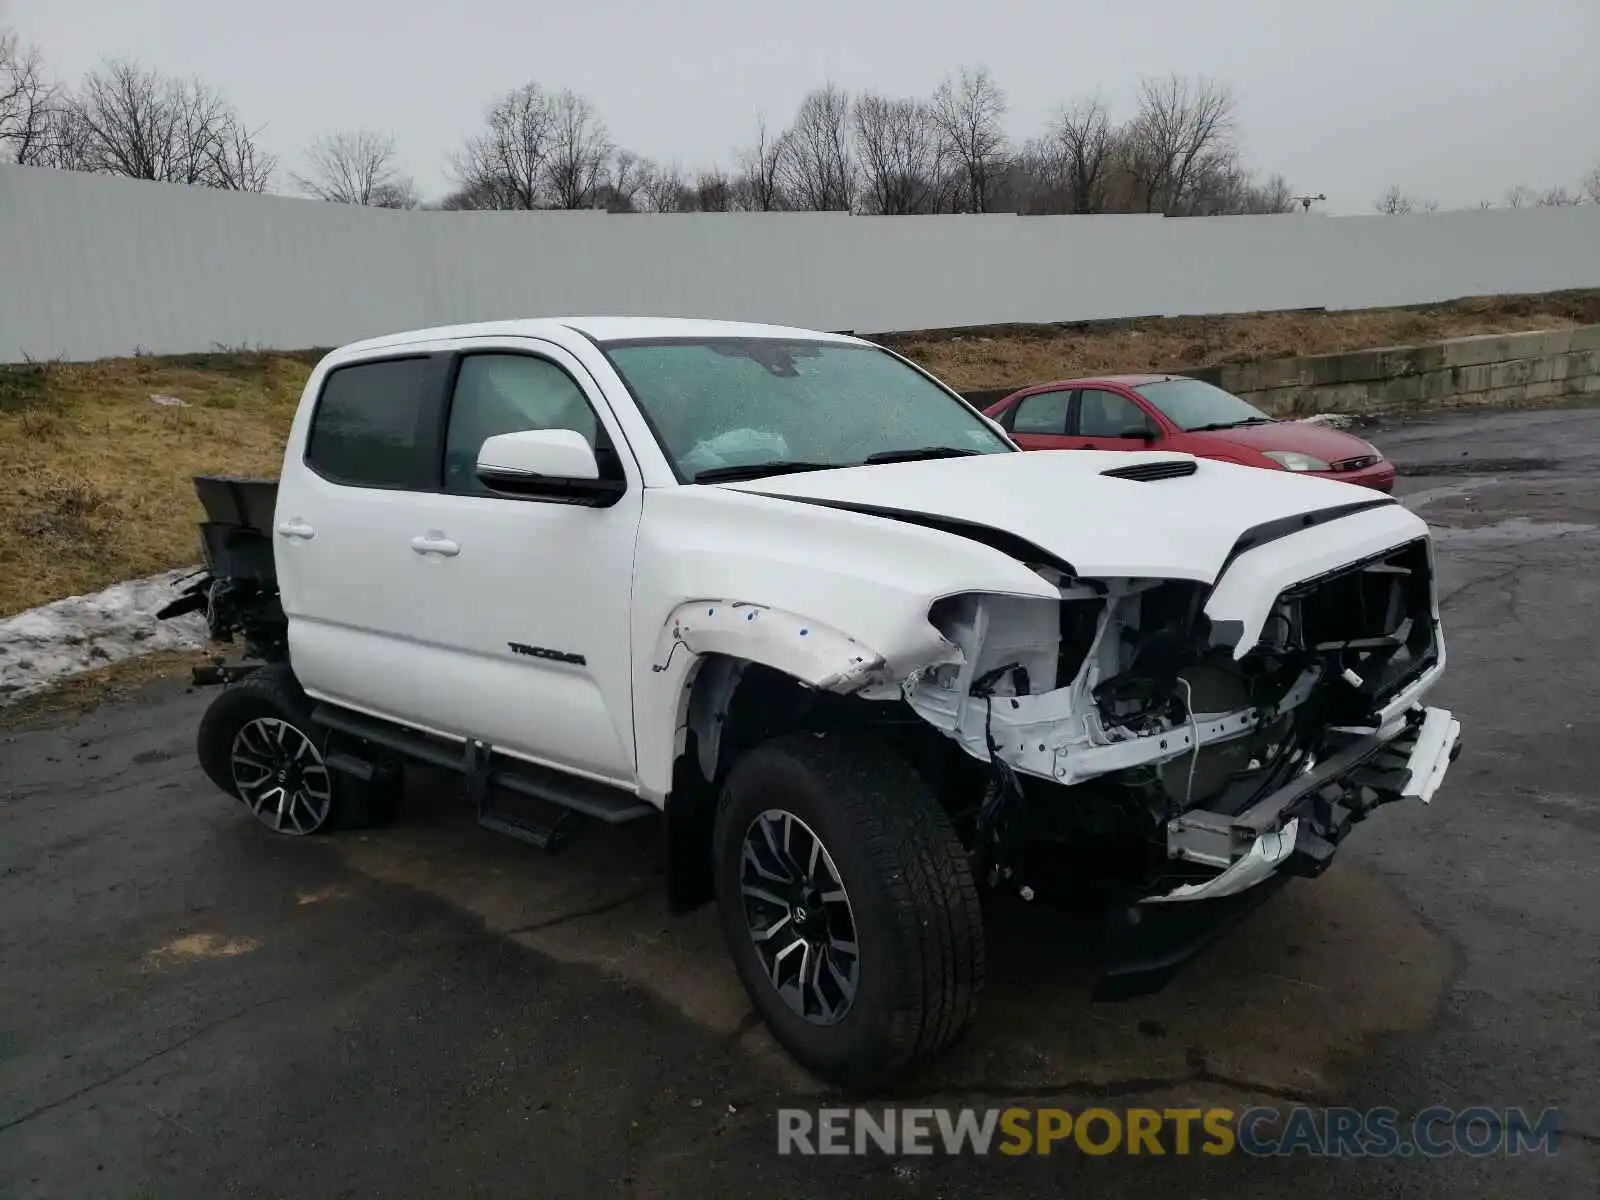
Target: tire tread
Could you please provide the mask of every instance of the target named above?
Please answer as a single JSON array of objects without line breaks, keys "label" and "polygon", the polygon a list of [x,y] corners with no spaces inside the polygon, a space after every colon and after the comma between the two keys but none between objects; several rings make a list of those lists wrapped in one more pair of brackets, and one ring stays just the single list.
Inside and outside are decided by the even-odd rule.
[{"label": "tire tread", "polygon": [[[867,1086],[912,1072],[953,1045],[970,1026],[978,1009],[986,970],[982,910],[963,846],[928,785],[908,762],[875,738],[846,731],[805,731],[780,736],[750,752],[751,756],[780,755],[806,770],[841,810],[886,891],[904,972],[891,993],[897,1002],[889,1015],[888,1034],[878,1061],[860,1064],[844,1082]],[[719,820],[733,801],[733,787],[723,789]]]}]

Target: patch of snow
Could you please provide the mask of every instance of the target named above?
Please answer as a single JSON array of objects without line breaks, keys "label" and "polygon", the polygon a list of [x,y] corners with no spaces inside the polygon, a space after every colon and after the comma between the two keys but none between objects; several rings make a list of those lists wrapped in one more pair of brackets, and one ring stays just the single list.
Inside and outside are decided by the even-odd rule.
[{"label": "patch of snow", "polygon": [[155,612],[178,596],[177,584],[197,568],[184,568],[155,576],[119,583],[97,594],[66,598],[0,620],[0,706],[36,693],[62,678],[146,653],[167,650],[198,649],[204,647],[206,629],[203,614],[193,613],[165,621],[156,620]]},{"label": "patch of snow", "polygon": [[1298,419],[1298,423],[1304,423],[1339,430],[1346,429],[1355,424],[1355,419],[1352,415],[1337,413],[1321,413]]},{"label": "patch of snow", "polygon": [[186,401],[169,395],[159,394],[153,394],[149,397],[152,403],[163,406],[172,406],[189,407],[190,405]]}]

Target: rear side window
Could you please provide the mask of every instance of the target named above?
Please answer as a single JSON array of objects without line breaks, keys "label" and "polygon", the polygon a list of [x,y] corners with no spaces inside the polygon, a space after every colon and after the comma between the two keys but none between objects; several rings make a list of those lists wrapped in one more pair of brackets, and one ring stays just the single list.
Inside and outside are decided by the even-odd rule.
[{"label": "rear side window", "polygon": [[353,364],[333,370],[325,380],[309,432],[306,461],[318,473],[335,482],[357,486],[393,488],[422,488],[430,486],[429,448],[424,437],[424,415],[435,401],[440,373],[437,363],[428,356]]}]

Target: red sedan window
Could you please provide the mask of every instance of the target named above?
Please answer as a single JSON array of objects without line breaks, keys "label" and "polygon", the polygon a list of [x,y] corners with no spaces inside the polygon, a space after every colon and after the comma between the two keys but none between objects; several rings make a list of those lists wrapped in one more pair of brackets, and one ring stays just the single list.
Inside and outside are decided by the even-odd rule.
[{"label": "red sedan window", "polygon": [[1070,390],[1037,393],[1026,397],[1017,404],[1012,426],[1013,432],[1020,434],[1053,435],[1064,435]]},{"label": "red sedan window", "polygon": [[1142,409],[1129,399],[1113,392],[1097,389],[1086,389],[1081,393],[1077,433],[1083,437],[1118,438],[1126,436],[1129,431],[1149,427],[1151,422]]}]

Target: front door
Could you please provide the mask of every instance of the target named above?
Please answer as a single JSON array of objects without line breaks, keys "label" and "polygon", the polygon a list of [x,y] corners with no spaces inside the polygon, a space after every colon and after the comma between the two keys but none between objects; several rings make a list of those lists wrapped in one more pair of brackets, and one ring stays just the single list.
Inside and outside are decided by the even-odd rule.
[{"label": "front door", "polygon": [[[408,590],[415,604],[414,636],[437,651],[433,727],[476,737],[512,755],[623,784],[634,780],[630,610],[634,547],[642,511],[642,485],[637,468],[594,381],[576,359],[550,343],[519,339],[503,346],[483,345],[458,356],[444,427],[442,485],[435,493],[414,498]],[[603,470],[624,476],[629,487],[619,502],[600,508],[536,498],[511,498],[490,494],[473,470],[482,441],[499,433],[551,428],[575,429],[595,448]]]},{"label": "front door", "polygon": [[1070,444],[1067,438],[1067,421],[1071,389],[1063,389],[1033,393],[1024,397],[1012,407],[1009,425],[1014,440],[1022,447],[1029,450],[1049,450],[1069,448]]},{"label": "front door", "polygon": [[[1124,396],[1106,389],[1085,388],[1080,391],[1071,426],[1071,436],[1065,440],[1070,447],[1086,449],[1136,451],[1147,449],[1159,430],[1155,423],[1136,403]],[[1139,430],[1148,430],[1152,436],[1148,439],[1136,435]]]}]

